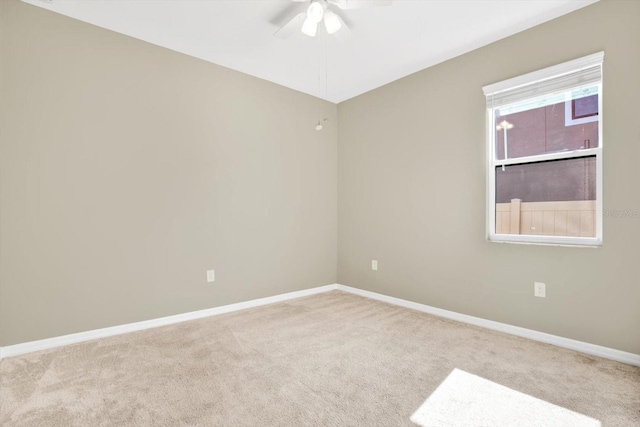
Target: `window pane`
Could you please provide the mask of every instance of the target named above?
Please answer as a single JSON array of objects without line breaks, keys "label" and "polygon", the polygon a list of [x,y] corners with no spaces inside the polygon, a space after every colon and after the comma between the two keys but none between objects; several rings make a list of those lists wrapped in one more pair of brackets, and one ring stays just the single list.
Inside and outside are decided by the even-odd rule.
[{"label": "window pane", "polygon": [[504,169],[500,166],[495,169],[496,195],[496,234],[515,234],[595,237],[596,179],[596,156],[585,157],[507,166]]},{"label": "window pane", "polygon": [[[598,103],[598,87],[594,86],[525,101],[495,110],[496,119],[495,123],[496,159],[515,158],[556,152],[577,150],[598,147],[599,142],[598,137],[599,118]],[[505,148],[507,153],[505,158]]]}]

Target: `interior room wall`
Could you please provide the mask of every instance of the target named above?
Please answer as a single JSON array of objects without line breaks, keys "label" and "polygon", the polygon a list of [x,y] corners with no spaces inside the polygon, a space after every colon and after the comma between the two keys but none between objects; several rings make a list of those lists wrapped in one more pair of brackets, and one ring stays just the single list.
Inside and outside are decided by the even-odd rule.
[{"label": "interior room wall", "polygon": [[[13,0],[0,1],[0,346],[212,307],[336,282],[464,313],[640,354],[640,310],[640,218],[640,142],[640,3],[606,0],[415,74],[336,106],[273,84]],[[605,50],[603,127],[605,204],[604,247],[593,249],[487,243],[485,236],[485,116],[481,86],[601,50]],[[533,281],[547,282],[547,299],[533,298]],[[322,133],[312,129],[318,118],[330,118]],[[205,284],[205,270],[216,269],[216,283]],[[379,261],[379,271],[370,271],[371,258]]]},{"label": "interior room wall", "polygon": [[[337,106],[295,91],[14,0],[2,1],[0,10],[0,346],[7,345],[202,309],[324,285],[336,282]],[[216,282],[206,284],[206,270],[216,270]],[[320,133],[313,128],[321,118],[330,118]]]},{"label": "interior room wall", "polygon": [[[640,166],[640,2],[605,0],[389,84],[339,105],[338,192],[338,279],[340,283],[449,310],[640,354]],[[604,51],[603,114],[604,210],[604,245],[598,249],[587,248],[489,243],[486,239],[486,122],[483,86],[600,51]],[[547,298],[536,298],[533,294],[534,280],[547,284]],[[378,259],[378,271],[371,271],[371,259]]]}]

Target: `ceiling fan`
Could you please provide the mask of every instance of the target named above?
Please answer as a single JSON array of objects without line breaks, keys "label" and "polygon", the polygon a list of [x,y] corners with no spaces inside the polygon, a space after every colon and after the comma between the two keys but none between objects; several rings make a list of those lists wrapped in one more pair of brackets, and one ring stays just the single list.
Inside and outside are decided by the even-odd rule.
[{"label": "ceiling fan", "polygon": [[328,34],[334,34],[342,28],[347,28],[347,26],[339,14],[330,9],[334,6],[342,10],[356,9],[379,6],[389,6],[393,0],[290,0],[294,2],[308,2],[309,5],[305,12],[299,13],[282,26],[274,35],[279,38],[287,38],[293,34],[298,29],[304,34],[311,37],[316,36],[319,23],[323,21],[326,30]]}]

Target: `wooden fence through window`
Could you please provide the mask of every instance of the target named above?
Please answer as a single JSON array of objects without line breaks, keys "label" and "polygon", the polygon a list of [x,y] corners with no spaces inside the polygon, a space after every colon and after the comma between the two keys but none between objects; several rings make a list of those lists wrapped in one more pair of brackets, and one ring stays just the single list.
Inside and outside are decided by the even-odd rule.
[{"label": "wooden fence through window", "polygon": [[562,236],[595,237],[595,216],[596,204],[595,200],[577,201],[531,202],[523,202],[519,199],[512,199],[510,203],[496,203],[496,234],[516,234]]}]

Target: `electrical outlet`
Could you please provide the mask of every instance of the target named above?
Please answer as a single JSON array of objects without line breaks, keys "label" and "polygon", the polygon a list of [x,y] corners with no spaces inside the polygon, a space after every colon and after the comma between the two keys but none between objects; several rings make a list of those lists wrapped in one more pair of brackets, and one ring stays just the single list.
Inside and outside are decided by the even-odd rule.
[{"label": "electrical outlet", "polygon": [[545,283],[538,282],[534,282],[534,296],[544,298],[546,297],[546,287]]},{"label": "electrical outlet", "polygon": [[208,283],[213,282],[215,282],[215,270],[208,270],[207,273],[207,281]]},{"label": "electrical outlet", "polygon": [[371,269],[375,271],[379,270],[378,269],[378,261],[376,260],[372,260],[371,263]]}]

